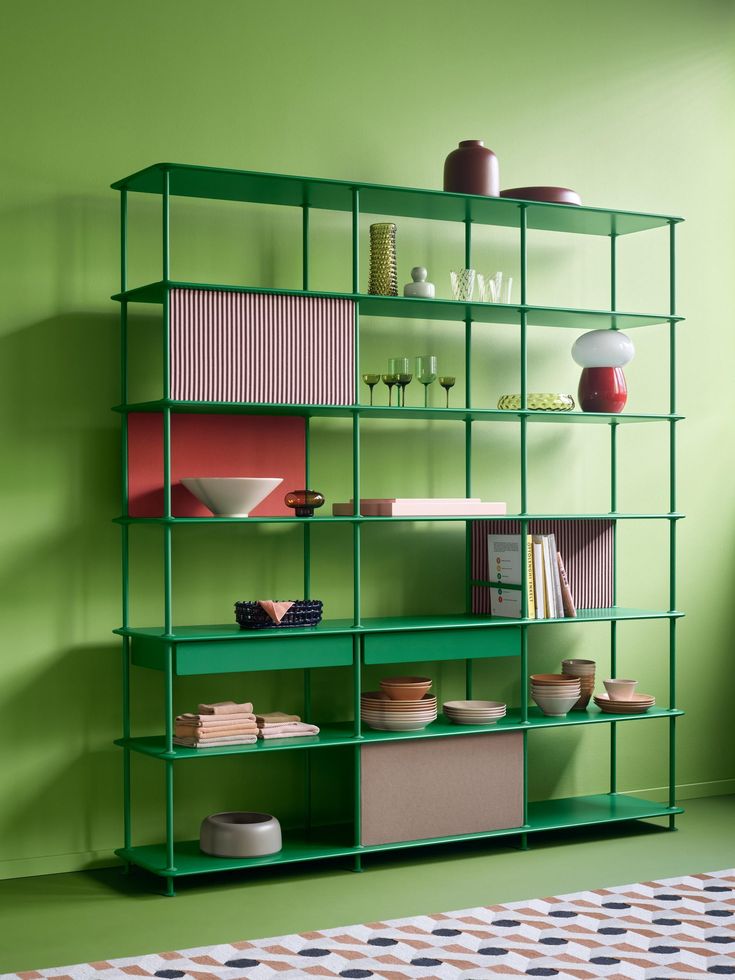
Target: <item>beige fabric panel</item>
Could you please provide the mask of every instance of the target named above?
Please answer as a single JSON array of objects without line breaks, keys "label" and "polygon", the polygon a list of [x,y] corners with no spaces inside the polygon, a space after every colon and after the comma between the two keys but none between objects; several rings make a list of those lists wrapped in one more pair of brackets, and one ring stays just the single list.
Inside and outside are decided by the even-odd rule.
[{"label": "beige fabric panel", "polygon": [[520,731],[376,743],[361,748],[361,840],[363,845],[369,845],[480,832],[521,826],[522,822],[523,737]]}]

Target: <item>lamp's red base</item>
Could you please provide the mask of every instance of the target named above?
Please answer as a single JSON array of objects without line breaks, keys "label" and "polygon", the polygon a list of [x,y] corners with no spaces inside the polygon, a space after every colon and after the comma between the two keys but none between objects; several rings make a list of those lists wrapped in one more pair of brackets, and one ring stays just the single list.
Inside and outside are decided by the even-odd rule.
[{"label": "lamp's red base", "polygon": [[627,387],[622,367],[589,367],[582,370],[578,391],[578,400],[582,410],[588,412],[618,413],[622,411],[627,401]]}]

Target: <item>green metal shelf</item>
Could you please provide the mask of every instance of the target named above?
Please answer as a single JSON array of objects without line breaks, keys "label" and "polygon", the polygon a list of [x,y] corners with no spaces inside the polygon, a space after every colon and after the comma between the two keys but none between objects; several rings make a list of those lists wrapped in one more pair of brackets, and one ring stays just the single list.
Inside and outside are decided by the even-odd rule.
[{"label": "green metal shelf", "polygon": [[[680,318],[676,306],[676,216],[510,200],[417,189],[164,163],[149,167],[112,185],[121,192],[120,284],[121,376],[119,413],[123,415],[121,467],[122,514],[128,515],[127,413],[154,412],[162,414],[165,515],[158,518],[119,517],[122,542],[122,609],[123,711],[122,737],[124,844],[118,855],[165,878],[168,895],[177,876],[346,856],[359,871],[363,854],[462,840],[519,835],[525,848],[528,833],[664,816],[674,830],[676,798],[676,648],[677,599],[676,594],[676,531],[681,515],[676,500],[676,396],[676,347]],[[419,733],[383,733],[361,728],[360,721],[325,724],[319,737],[198,750],[170,746],[174,724],[174,684],[176,677],[278,670],[302,671],[304,716],[311,716],[313,670],[339,666],[351,671],[352,717],[359,716],[363,665],[397,666],[405,663],[463,660],[466,698],[481,696],[474,679],[474,661],[514,657],[518,670],[518,691],[525,697],[529,672],[529,628],[537,625],[609,623],[609,675],[618,676],[618,622],[657,619],[668,623],[668,705],[640,715],[604,715],[595,708],[557,720],[523,704],[494,726],[457,727],[443,717]],[[519,451],[519,514],[498,516],[382,517],[175,518],[171,516],[171,414],[180,412],[304,417],[305,479],[309,481],[314,418],[347,419],[351,424],[352,498],[361,498],[361,432],[364,422],[448,421],[462,423],[465,496],[473,493],[473,423],[503,421],[517,424]],[[171,400],[170,292],[175,289],[346,299],[354,303],[355,376],[358,381],[361,317],[447,321],[463,326],[466,405],[448,408],[207,402]],[[465,524],[464,610],[472,609],[473,581],[471,521],[495,519],[519,520],[524,534],[529,521],[607,520],[613,522],[611,606],[581,610],[574,619],[512,619],[465,613],[424,616],[361,617],[364,604],[360,556],[365,525],[398,521],[404,524],[453,521]],[[303,596],[312,596],[312,524],[344,524],[351,529],[351,615],[303,629],[242,631],[235,624],[174,626],[173,528],[177,525],[218,523],[297,524],[303,531]],[[175,843],[174,763],[184,759],[341,746],[352,756],[354,783],[353,813],[349,826],[286,831],[283,850],[276,855],[246,860],[213,858],[201,853],[197,841]],[[523,742],[522,809],[514,818],[520,825],[509,829],[361,847],[360,749],[366,744],[516,730]],[[493,324],[510,325],[518,343],[518,375],[505,389],[529,394],[529,327],[627,330],[663,324],[667,332],[669,388],[666,413],[565,413],[473,407],[477,392],[474,343]],[[473,265],[473,225],[497,226],[518,229],[519,304],[501,304],[369,295],[359,292],[367,215],[461,222],[464,234],[464,267]],[[296,207],[301,212],[301,289],[279,289],[181,281],[172,278],[170,240],[171,201],[174,196]],[[529,424],[607,425],[610,450],[610,511],[596,514],[529,514]],[[529,232],[536,230],[607,237],[609,252],[609,309],[597,310],[529,304]],[[528,798],[528,733],[545,728],[603,724],[609,730],[609,794],[532,803]],[[668,524],[668,610],[629,608],[617,604],[616,529],[620,521],[659,520]],[[618,441],[620,424],[664,422],[668,445],[668,509],[659,513],[618,513]],[[618,238],[656,228],[668,230],[668,300],[666,313],[621,312],[618,308]],[[668,801],[662,804],[618,794],[617,723],[664,718],[668,726]],[[138,524],[160,525],[163,556],[163,627],[130,627],[130,526]],[[314,208],[346,212],[350,215],[351,273],[347,292],[310,290],[310,214]],[[128,306],[139,303],[161,305],[162,399],[129,402]],[[128,288],[128,204],[131,191],[161,196],[161,263],[158,281]],[[133,846],[131,755],[135,752],[160,760],[165,783],[165,844]],[[131,737],[131,678],[134,667],[159,670],[164,674],[164,736]],[[310,752],[303,758],[306,780],[303,823],[312,820]],[[526,611],[529,594],[521,587],[521,609]]]},{"label": "green metal shelf", "polygon": [[[311,524],[363,524],[441,522],[464,522],[482,520],[679,520],[686,516],[682,513],[645,513],[631,514],[615,512],[602,512],[586,514],[516,514],[477,516],[458,515],[452,516],[403,516],[391,517],[387,516],[367,517],[342,516],[284,517],[218,517],[214,516],[192,517],[117,517],[112,522],[123,525],[150,524],[158,525],[227,524],[292,524],[296,525]],[[492,584],[475,582],[474,584]]]},{"label": "green metal shelf", "polygon": [[657,619],[672,619],[682,617],[684,613],[677,610],[668,611],[615,607],[579,610],[576,618],[550,619],[517,619],[463,614],[436,616],[372,617],[363,619],[361,626],[355,627],[349,618],[324,620],[314,627],[247,631],[231,624],[192,626],[176,626],[170,635],[165,634],[163,627],[122,627],[112,631],[122,636],[135,637],[175,644],[188,642],[246,640],[250,642],[265,642],[274,637],[279,638],[336,634],[358,634],[446,629],[546,625]]},{"label": "green metal shelf", "polygon": [[684,715],[683,711],[655,707],[643,714],[605,714],[595,707],[583,712],[570,713],[562,719],[543,715],[539,708],[529,708],[528,722],[522,722],[520,708],[509,709],[505,718],[492,725],[457,726],[443,716],[423,730],[412,732],[383,732],[363,727],[361,736],[354,735],[354,722],[344,722],[320,724],[320,734],[316,736],[268,741],[259,740],[256,744],[219,746],[207,749],[195,749],[176,745],[171,753],[166,752],[165,736],[147,736],[116,740],[114,744],[159,759],[183,760],[228,755],[237,755],[279,751],[355,745],[387,741],[402,741],[438,737],[460,737],[467,734],[490,733],[498,731],[529,730],[541,728],[560,727],[666,718]]},{"label": "green metal shelf", "polygon": [[397,407],[358,405],[310,405],[201,401],[188,401],[169,399],[152,400],[114,406],[113,411],[123,414],[138,412],[162,412],[165,408],[178,413],[210,413],[301,416],[307,418],[348,418],[408,420],[455,421],[494,421],[518,423],[524,417],[531,422],[573,424],[592,424],[662,422],[674,422],[684,420],[682,415],[654,413],[618,413],[550,412],[538,410],[505,410],[485,408],[428,408],[416,406]]},{"label": "green metal shelf", "polygon": [[164,174],[168,174],[168,191],[170,195],[350,212],[353,206],[353,193],[358,190],[362,213],[462,222],[520,228],[520,206],[525,206],[528,228],[532,229],[592,235],[617,236],[663,227],[683,219],[674,216],[589,207],[519,201],[512,199],[450,193],[438,190],[412,188],[348,181],[312,178],[162,162],[150,166],[112,184],[112,189],[157,194],[164,194]]},{"label": "green metal shelf", "polygon": [[348,825],[283,831],[283,849],[275,854],[256,858],[217,858],[202,853],[197,840],[176,843],[174,850],[175,867],[167,867],[166,844],[135,846],[119,849],[115,853],[124,860],[137,865],[156,875],[172,877],[256,868],[265,866],[373,853],[398,849],[418,847],[569,828],[576,828],[625,821],[666,817],[683,812],[682,808],[619,794],[604,794],[528,803],[528,822],[519,827],[483,832],[359,847],[351,843],[352,827]]},{"label": "green metal shelf", "polygon": [[295,290],[167,280],[161,280],[114,294],[111,299],[131,303],[163,304],[169,289],[181,289],[251,293],[273,295],[347,299],[355,302],[361,316],[404,318],[461,322],[519,324],[524,313],[528,325],[586,330],[607,328],[628,330],[634,328],[682,321],[682,317],[663,314],[648,314],[616,311],[537,306],[525,304],[505,304],[466,302],[443,299],[433,299],[316,291],[299,289]]}]

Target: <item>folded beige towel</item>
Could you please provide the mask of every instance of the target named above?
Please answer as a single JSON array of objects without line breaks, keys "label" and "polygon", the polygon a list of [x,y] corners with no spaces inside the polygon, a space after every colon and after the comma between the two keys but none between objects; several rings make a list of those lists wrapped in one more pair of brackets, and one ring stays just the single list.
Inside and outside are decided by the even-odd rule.
[{"label": "folded beige towel", "polygon": [[276,739],[283,739],[303,737],[314,737],[319,734],[319,728],[315,726],[306,726],[307,730],[297,731],[292,731],[272,732],[264,730],[260,731],[258,737],[265,740]]},{"label": "folded beige towel", "polygon": [[243,734],[257,734],[258,730],[257,725],[247,725],[235,726],[235,725],[210,731],[205,729],[182,725],[176,725],[173,732],[178,736],[192,737],[207,741],[225,736]]},{"label": "folded beige towel", "polygon": [[177,722],[189,724],[200,724],[211,728],[237,723],[246,722],[255,723],[257,717],[252,713],[246,713],[218,715],[212,715],[189,713],[185,713],[176,717]]},{"label": "folded beige towel", "polygon": [[237,736],[229,736],[203,742],[193,738],[185,737],[175,736],[173,740],[174,744],[187,747],[198,748],[208,748],[221,745],[255,744],[258,740],[257,736],[253,735],[241,735]]},{"label": "folded beige towel", "polygon": [[319,730],[316,726],[301,722],[291,722],[289,723],[258,726],[259,731],[270,734],[283,733],[297,734],[314,728],[317,733]]},{"label": "folded beige towel", "polygon": [[218,715],[238,713],[253,713],[253,704],[248,702],[239,703],[232,701],[225,701],[211,704],[198,704],[198,713],[210,715]]},{"label": "folded beige towel", "polygon": [[288,714],[281,712],[273,712],[256,715],[256,718],[259,725],[274,724],[280,724],[292,722],[300,722],[301,720],[300,716]]}]

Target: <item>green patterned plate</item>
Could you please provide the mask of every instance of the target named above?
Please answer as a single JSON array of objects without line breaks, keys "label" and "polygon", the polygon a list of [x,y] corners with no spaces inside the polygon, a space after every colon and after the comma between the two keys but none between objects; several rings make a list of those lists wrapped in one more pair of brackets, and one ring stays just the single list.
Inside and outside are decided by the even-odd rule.
[{"label": "green patterned plate", "polygon": [[[571,411],[575,409],[575,401],[571,395],[562,393],[527,393],[527,406],[529,410],[558,411]],[[500,397],[497,407],[504,410],[518,410],[521,406],[521,394],[508,394]]]}]

